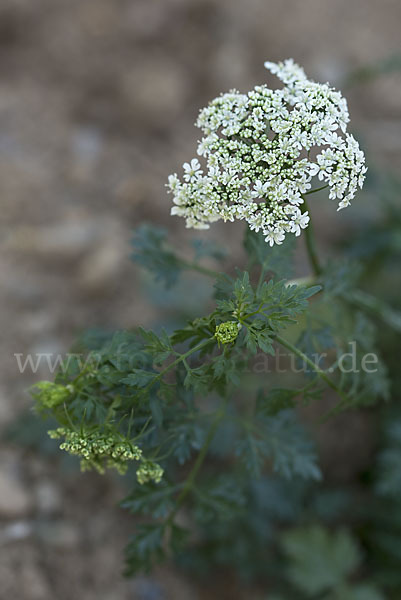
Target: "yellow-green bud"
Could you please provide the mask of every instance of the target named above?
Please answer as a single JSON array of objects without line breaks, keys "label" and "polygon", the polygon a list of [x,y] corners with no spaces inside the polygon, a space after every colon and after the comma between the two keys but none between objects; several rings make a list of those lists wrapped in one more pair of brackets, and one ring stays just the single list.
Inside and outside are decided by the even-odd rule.
[{"label": "yellow-green bud", "polygon": [[215,336],[219,343],[224,344],[231,343],[235,341],[241,328],[241,324],[236,321],[228,321],[220,324],[216,326]]},{"label": "yellow-green bud", "polygon": [[137,472],[137,477],[138,483],[142,485],[150,481],[154,481],[155,483],[159,483],[165,471],[157,463],[150,461],[144,461],[141,465]]},{"label": "yellow-green bud", "polygon": [[50,409],[54,408],[70,399],[75,389],[71,385],[65,386],[47,381],[43,381],[36,384],[32,389],[32,394],[36,401],[39,409],[43,409],[47,408]]}]

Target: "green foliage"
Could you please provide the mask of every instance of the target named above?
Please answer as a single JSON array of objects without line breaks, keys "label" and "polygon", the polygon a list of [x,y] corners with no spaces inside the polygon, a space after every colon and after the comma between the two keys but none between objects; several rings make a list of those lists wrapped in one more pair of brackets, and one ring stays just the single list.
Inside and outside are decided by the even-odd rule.
[{"label": "green foliage", "polygon": [[347,260],[340,260],[336,261],[330,261],[326,266],[322,275],[322,278],[324,282],[324,290],[326,295],[330,297],[340,297],[351,289],[355,287],[361,274],[361,267],[360,262]]},{"label": "green foliage", "polygon": [[166,287],[170,287],[176,283],[180,273],[181,266],[177,255],[166,246],[166,240],[167,234],[164,229],[155,227],[150,225],[142,225],[136,232],[132,242],[134,249],[132,256],[133,260],[151,272],[157,281],[162,282]]},{"label": "green foliage", "polygon": [[196,239],[192,241],[192,245],[194,249],[194,261],[196,262],[203,258],[211,257],[217,260],[221,260],[225,258],[227,253],[225,249],[220,246],[213,241],[206,241],[202,239]]},{"label": "green foliage", "polygon": [[308,527],[290,530],[282,536],[282,544],[283,550],[289,561],[288,576],[293,585],[308,598],[313,598],[318,594],[327,593],[324,598],[336,600],[356,600],[360,598],[368,600],[380,600],[384,598],[375,586],[366,584],[354,585],[350,584],[350,577],[361,564],[361,553],[354,540],[346,530],[339,530],[332,533],[318,525]]},{"label": "green foliage", "polygon": [[290,410],[282,410],[273,416],[258,414],[252,425],[245,423],[245,435],[239,439],[236,452],[242,459],[253,476],[259,476],[264,463],[268,458],[272,461],[274,471],[286,478],[291,478],[297,475],[306,479],[320,479],[321,474],[317,464],[317,458],[310,440],[298,422],[294,412]]},{"label": "green foliage", "polygon": [[133,490],[127,498],[122,501],[121,506],[127,509],[134,514],[153,515],[155,519],[166,517],[173,508],[174,495],[177,490],[177,486],[169,485],[164,478],[157,486],[150,482],[135,486]]},{"label": "green foliage", "polygon": [[125,575],[131,575],[138,571],[149,571],[152,566],[163,559],[164,553],[162,545],[165,532],[164,524],[154,523],[149,524],[142,524],[137,527],[134,535],[126,548],[126,566]]},{"label": "green foliage", "polygon": [[163,228],[159,228],[152,225],[147,224],[139,227],[136,231],[132,240],[132,244],[134,251],[132,255],[132,259],[151,273],[157,282],[161,283],[167,288],[174,286],[177,282],[182,271],[191,269],[207,274],[211,272],[206,268],[201,266],[199,262],[201,259],[209,257],[219,261],[226,256],[225,250],[213,242],[206,243],[204,240],[195,240],[192,242],[193,250],[193,260],[189,261],[180,257],[169,245],[167,241],[167,233]]},{"label": "green foliage", "polygon": [[324,389],[316,382],[309,382],[302,388],[297,389],[285,388],[272,388],[267,391],[259,389],[256,399],[255,410],[260,416],[265,417],[274,416],[282,410],[295,408],[298,404],[307,405],[313,401],[320,400]]},{"label": "green foliage", "polygon": [[169,337],[165,330],[162,330],[161,334],[157,335],[152,331],[140,328],[139,331],[145,343],[145,350],[149,352],[153,357],[154,363],[157,365],[161,365],[174,351]]},{"label": "green foliage", "polygon": [[401,494],[401,419],[394,420],[390,420],[386,423],[385,432],[385,447],[379,454],[377,468],[377,482],[376,487],[379,494],[396,499],[400,498]]},{"label": "green foliage", "polygon": [[[366,353],[378,352],[372,311],[362,307],[355,287],[362,276],[360,266],[344,261],[329,263],[314,280],[287,280],[293,272],[294,236],[289,236],[283,245],[269,248],[262,235],[247,231],[244,242],[249,270],[217,275],[199,263],[205,258],[220,260],[224,254],[214,245],[196,241],[192,260],[183,259],[168,244],[165,231],[145,225],[134,234],[134,259],[167,287],[172,287],[184,271],[192,270],[203,275],[215,275],[214,307],[184,323],[178,314],[179,327],[172,331],[139,328],[133,331],[91,332],[84,336],[52,382],[39,382],[32,391],[38,412],[58,423],[53,437],[61,437],[61,448],[83,459],[83,468],[91,467],[102,473],[109,466],[130,477],[130,491],[121,505],[139,518],[126,552],[127,574],[150,569],[157,563],[171,558],[197,573],[206,571],[209,566],[234,568],[242,578],[270,579],[278,597],[331,600],[378,600],[382,597],[373,583],[355,583],[354,578],[363,565],[359,546],[347,530],[327,530],[344,513],[344,505],[356,501],[329,487],[324,489],[312,428],[303,426],[298,406],[319,402],[327,386],[339,396],[334,411],[369,404],[388,394],[388,379],[383,365],[374,373],[341,370],[341,361],[351,339],[355,344],[355,358],[358,366]],[[386,435],[386,449],[379,455],[376,502],[394,502],[400,484],[397,468],[400,458],[399,430],[395,427]],[[259,375],[253,369],[258,354],[275,357],[279,345],[296,357],[300,372],[282,371]],[[399,531],[382,537],[370,514],[360,517],[373,523],[367,546],[377,539],[382,552],[396,565],[395,550],[401,530],[401,507]],[[327,525],[294,528],[297,522],[314,523],[317,516]],[[315,364],[314,355],[327,355]]]},{"label": "green foliage", "polygon": [[202,526],[206,523],[213,523],[216,519],[221,520],[230,521],[238,515],[243,513],[246,500],[242,490],[238,487],[238,483],[231,477],[223,474],[217,478],[207,479],[197,486],[196,493],[197,502],[195,516],[196,520],[202,524]]},{"label": "green foliage", "polygon": [[260,266],[264,273],[270,272],[287,279],[293,275],[293,257],[295,250],[295,237],[291,236],[287,236],[284,242],[279,246],[270,247],[264,240],[264,236],[247,229],[245,234],[244,245],[248,255],[249,261],[251,266],[255,264]]},{"label": "green foliage", "polygon": [[[336,347],[332,329],[328,324],[323,327],[315,328],[311,325],[302,332],[297,342],[297,346],[306,356],[312,360],[316,357],[323,356],[323,353],[328,350]],[[317,374],[313,370],[309,369],[307,373],[316,378]],[[319,365],[322,369],[324,365],[319,361]]]},{"label": "green foliage", "polygon": [[344,531],[339,531],[333,534],[318,526],[313,526],[303,529],[297,529],[286,533],[282,539],[283,550],[291,562],[288,572],[290,580],[302,591],[311,595],[323,592],[339,585],[356,569],[360,561],[359,550],[348,533]]},{"label": "green foliage", "polygon": [[394,598],[398,598],[401,588],[401,503],[399,498],[389,498],[380,493],[379,497],[371,499],[364,511],[365,518],[363,536],[365,544],[369,552],[371,562],[374,566],[375,578],[378,583],[390,591],[394,593]]}]

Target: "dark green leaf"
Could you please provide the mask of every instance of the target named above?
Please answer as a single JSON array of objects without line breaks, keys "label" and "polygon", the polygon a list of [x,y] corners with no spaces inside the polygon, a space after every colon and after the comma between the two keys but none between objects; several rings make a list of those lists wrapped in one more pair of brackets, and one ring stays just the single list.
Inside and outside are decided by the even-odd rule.
[{"label": "dark green leaf", "polygon": [[245,235],[244,244],[246,250],[251,264],[257,264],[261,265],[265,272],[271,271],[280,278],[287,279],[292,276],[293,270],[293,256],[295,249],[295,245],[296,241],[294,236],[287,236],[283,244],[271,247],[265,241],[262,232],[256,233],[247,228]]},{"label": "dark green leaf", "polygon": [[132,537],[130,542],[126,548],[126,566],[125,575],[132,575],[140,571],[149,571],[154,564],[160,561],[163,557],[164,553],[162,545],[164,533],[164,524],[156,523],[150,524],[142,524],[137,527],[136,534]]},{"label": "dark green leaf", "polygon": [[132,240],[134,251],[132,255],[133,260],[145,268],[153,274],[156,280],[161,282],[168,288],[176,283],[182,268],[179,258],[174,252],[169,249],[166,243],[167,234],[164,229],[155,227],[151,225],[143,225],[137,229]]},{"label": "dark green leaf", "polygon": [[357,568],[360,562],[360,553],[352,537],[345,530],[332,533],[317,525],[304,528],[295,529],[284,534],[282,541],[284,551],[291,562],[288,571],[291,581],[303,592],[313,595],[334,589],[345,581],[348,576]]}]

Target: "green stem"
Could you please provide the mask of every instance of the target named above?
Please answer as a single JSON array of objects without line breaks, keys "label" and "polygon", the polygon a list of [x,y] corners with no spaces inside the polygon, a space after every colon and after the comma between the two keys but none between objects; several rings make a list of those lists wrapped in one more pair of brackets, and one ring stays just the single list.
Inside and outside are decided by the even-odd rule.
[{"label": "green stem", "polygon": [[329,185],[327,184],[325,185],[320,187],[309,191],[304,193],[303,196],[309,195],[323,190],[329,187]]},{"label": "green stem", "polygon": [[[353,290],[343,296],[343,300],[350,305],[368,312],[373,316],[380,320],[395,331],[401,333],[401,312],[394,309],[385,302],[380,299],[373,296],[362,290]],[[319,279],[312,277],[307,277],[290,280],[285,285],[311,285],[319,283]]]},{"label": "green stem", "polygon": [[248,326],[244,321],[247,319],[260,313],[262,308],[265,303],[266,302],[262,302],[259,306],[258,309],[252,312],[245,315],[241,315],[241,323],[246,326]]},{"label": "green stem", "polygon": [[171,525],[179,509],[194,486],[197,475],[204,462],[211,443],[216,433],[218,427],[225,414],[225,402],[223,402],[215,415],[204,443],[197,457],[193,467],[188,476],[179,495],[178,496],[175,503],[175,507],[170,514],[167,520],[166,524]]},{"label": "green stem", "polygon": [[197,263],[189,261],[185,261],[184,259],[180,259],[180,263],[182,267],[189,270],[193,270],[210,277],[217,278],[220,274],[220,273],[212,269],[202,266]]},{"label": "green stem", "polygon": [[345,299],[350,303],[369,312],[380,319],[395,331],[401,332],[401,313],[395,310],[385,302],[361,290],[355,290],[350,292]]},{"label": "green stem", "polygon": [[301,359],[316,372],[319,377],[332,389],[338,394],[341,399],[339,403],[324,416],[324,421],[329,416],[335,413],[345,405],[349,403],[349,399],[339,387],[327,376],[326,372],[321,369],[311,359],[295,346],[279,335],[276,335],[275,338],[279,343]]},{"label": "green stem", "polygon": [[262,266],[261,269],[257,285],[257,289],[259,289],[262,284],[264,280],[265,274],[266,272],[264,266]]},{"label": "green stem", "polygon": [[[220,272],[203,266],[193,261],[187,261],[184,259],[179,258],[179,262],[182,267],[186,269],[196,271],[204,275],[216,278],[220,276]],[[314,250],[314,242],[313,240],[309,242],[307,238],[308,251],[316,274],[321,271],[315,269],[320,269],[316,253]],[[327,184],[320,187],[306,192],[302,195],[304,199],[304,206],[306,210],[308,210],[305,196],[321,191],[329,187]],[[258,285],[260,285],[263,281],[265,273],[263,267],[259,279]],[[311,230],[311,223],[305,231],[308,239],[308,236],[313,237]],[[308,249],[310,244],[311,250]],[[312,254],[314,254],[314,258],[312,258]]]},{"label": "green stem", "polygon": [[200,350],[209,344],[214,340],[214,336],[204,340],[197,345],[190,349],[185,353],[180,355],[176,360],[171,363],[156,375],[149,384],[148,384],[143,388],[142,392],[146,392],[162,377],[169,371],[175,367],[179,363],[186,360],[189,356]]},{"label": "green stem", "polygon": [[304,197],[304,204],[305,212],[308,211],[310,218],[308,226],[304,231],[305,238],[307,251],[310,263],[313,269],[315,275],[320,275],[322,271],[316,248],[315,235],[309,208],[306,200]]},{"label": "green stem", "polygon": [[70,383],[70,385],[75,386],[78,381],[88,372],[88,367],[84,367],[79,373]]}]

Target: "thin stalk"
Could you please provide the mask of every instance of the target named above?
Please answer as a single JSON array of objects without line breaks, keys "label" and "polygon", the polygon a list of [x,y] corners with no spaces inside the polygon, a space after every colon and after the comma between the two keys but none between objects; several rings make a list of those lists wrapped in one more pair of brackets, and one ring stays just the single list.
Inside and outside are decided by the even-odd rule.
[{"label": "thin stalk", "polygon": [[185,259],[180,259],[180,263],[182,267],[189,270],[193,270],[210,277],[217,278],[220,274],[219,272],[200,265],[194,262],[188,261],[183,260]]},{"label": "thin stalk", "polygon": [[327,184],[325,185],[320,187],[309,191],[304,193],[303,196],[309,195],[323,190],[329,187],[329,185]]},{"label": "thin stalk", "polygon": [[400,332],[401,332],[401,313],[395,310],[385,302],[361,290],[354,290],[346,297],[346,301],[369,312],[381,320],[394,330]]},{"label": "thin stalk", "polygon": [[[309,237],[313,238],[312,226],[311,223],[305,231],[307,242],[308,252],[312,264],[314,268],[314,272],[318,275],[321,271],[315,249],[315,244],[314,239],[308,240]],[[196,271],[204,275],[216,278],[220,275],[220,272],[203,266],[193,261],[188,261],[180,258],[179,262],[182,267],[186,269]],[[326,185],[320,187],[306,192],[302,195],[304,199],[304,206],[307,211],[308,209],[305,197],[306,196],[323,190],[330,186]],[[259,279],[258,285],[260,285],[263,281],[265,273],[263,267]]]},{"label": "thin stalk", "polygon": [[[375,297],[364,291],[360,290],[353,290],[343,297],[343,300],[348,304],[368,312],[374,317],[380,320],[395,331],[401,333],[401,312],[394,309],[385,302],[380,299]],[[320,282],[318,278],[312,277],[306,277],[289,280],[286,284],[287,286],[292,285],[312,285]]]},{"label": "thin stalk", "polygon": [[183,361],[191,355],[200,350],[212,342],[215,336],[213,336],[205,340],[204,340],[197,345],[190,349],[184,354],[180,354],[178,358],[167,366],[161,371],[143,388],[142,392],[148,391],[156,382],[158,380],[165,374],[172,369],[178,364]]},{"label": "thin stalk", "polygon": [[323,420],[335,413],[341,408],[349,402],[347,395],[339,388],[331,378],[327,376],[326,372],[321,369],[311,359],[295,346],[279,335],[276,335],[275,338],[279,343],[301,359],[316,372],[316,373],[328,386],[336,392],[341,399],[341,401],[323,417]]},{"label": "thin stalk", "polygon": [[[308,256],[311,265],[316,276],[320,275],[322,271],[316,248],[316,244],[312,220],[311,217],[308,226],[304,231]],[[310,211],[306,200],[304,197],[304,204],[305,212],[308,211],[310,217]]]},{"label": "thin stalk", "polygon": [[265,274],[266,272],[264,267],[262,266],[258,281],[257,286],[258,290],[262,284],[264,280]]},{"label": "thin stalk", "polygon": [[168,517],[166,524],[171,525],[180,507],[181,507],[187,496],[193,488],[198,474],[203,464],[212,441],[216,433],[218,427],[225,414],[225,403],[222,404],[217,412],[216,411],[215,417],[211,424],[210,428],[204,443],[197,457],[193,467],[189,474],[189,475],[185,482],[181,491],[176,500],[175,507]]}]

